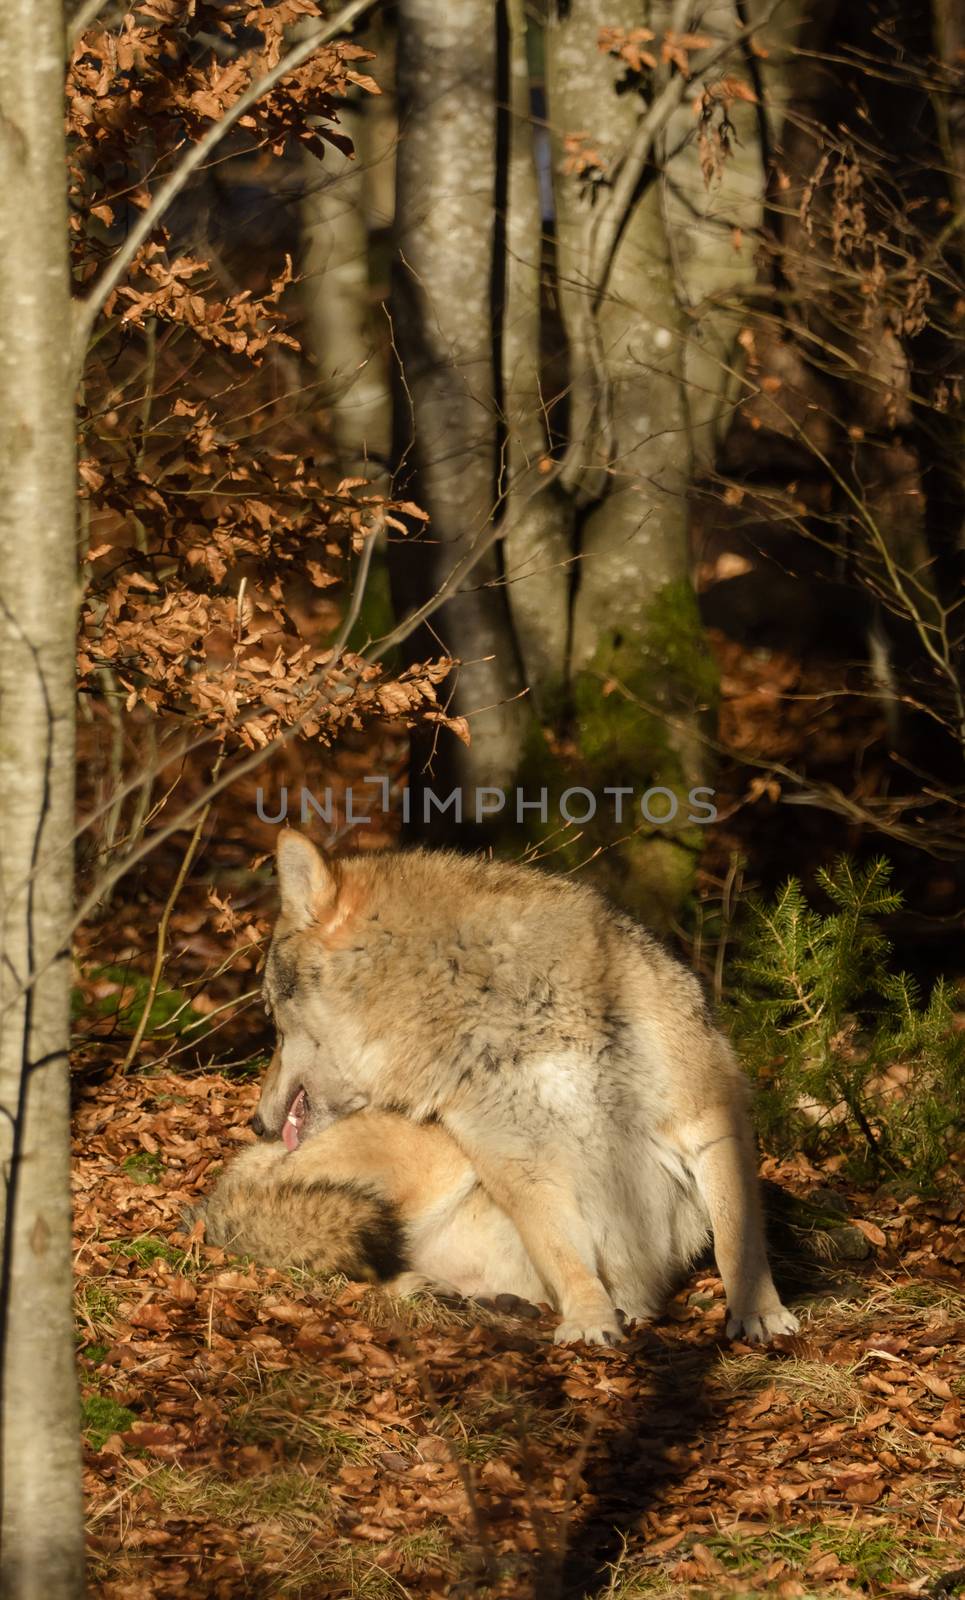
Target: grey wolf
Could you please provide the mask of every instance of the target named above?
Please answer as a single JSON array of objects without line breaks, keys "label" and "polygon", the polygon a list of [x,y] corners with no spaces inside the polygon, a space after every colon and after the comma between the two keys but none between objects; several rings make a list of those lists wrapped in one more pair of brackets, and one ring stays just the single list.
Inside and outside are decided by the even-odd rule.
[{"label": "grey wolf", "polygon": [[796,1318],[780,1304],[767,1260],[745,1081],[727,1041],[713,1024],[696,978],[636,923],[610,908],[589,885],[524,867],[443,853],[415,851],[326,862],[309,840],[289,830],[280,839],[277,859],[281,907],[266,965],[263,993],[278,1030],[277,1060],[264,1081],[255,1127],[297,1150],[304,1139],[362,1107],[399,1112],[416,1125],[436,1120],[456,1143],[489,1197],[512,1221],[546,1293],[560,1313],[557,1341],[614,1342],[620,1335],[616,1307],[632,1319],[654,1316],[671,1285],[711,1238],[727,1295],[728,1333],[756,1340],[795,1330]]}]

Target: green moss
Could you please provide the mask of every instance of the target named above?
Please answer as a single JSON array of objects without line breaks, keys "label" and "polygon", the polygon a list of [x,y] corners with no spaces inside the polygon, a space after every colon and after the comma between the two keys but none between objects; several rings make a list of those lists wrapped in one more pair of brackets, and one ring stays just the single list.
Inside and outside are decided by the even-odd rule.
[{"label": "green moss", "polygon": [[[94,1001],[93,1008],[100,1016],[115,1017],[119,1033],[133,1034],[139,1023],[149,994],[150,982],[148,977],[125,966],[106,965],[92,968],[87,975],[94,979],[105,979],[118,986],[116,992],[102,996]],[[182,990],[161,988],[156,993],[150,1007],[146,1036],[178,1037],[190,1026],[194,1038],[201,1038],[210,1026],[207,1019],[194,1010],[187,995]],[[75,1018],[84,1014],[87,1004],[83,991],[75,988],[72,992],[72,1012]]]},{"label": "green moss", "polygon": [[674,582],[663,587],[635,627],[611,630],[601,638],[591,663],[575,678],[574,693],[577,738],[585,760],[601,773],[626,783],[643,778],[648,783],[679,787],[686,774],[695,777],[693,758],[687,759],[681,747],[693,742],[691,733],[677,728],[674,724],[695,722],[715,704],[718,686],[716,670],[705,643],[694,595],[688,584]]},{"label": "green moss", "polygon": [[693,892],[701,840],[694,830],[673,832],[669,826],[665,833],[654,835],[643,834],[627,840],[613,848],[603,860],[605,887],[610,896],[663,932],[685,914]]},{"label": "green moss", "polygon": [[645,648],[654,672],[663,674],[688,707],[710,708],[716,704],[719,688],[717,668],[706,642],[695,594],[689,582],[682,580],[666,585],[656,596],[645,614],[644,631],[646,641]]},{"label": "green moss", "polygon": [[[676,582],[664,586],[634,626],[610,630],[600,641],[591,663],[575,676],[566,716],[557,723],[558,737],[548,738],[545,728],[536,727],[526,748],[518,782],[530,799],[547,789],[547,822],[534,810],[505,816],[497,848],[518,856],[521,844],[549,844],[548,864],[567,871],[593,859],[592,874],[615,900],[664,930],[679,920],[691,894],[703,835],[702,826],[688,822],[690,789],[706,781],[699,726],[715,703],[718,678],[705,644],[695,599],[688,583]],[[597,799],[596,815],[585,824],[563,828],[559,799],[572,787],[587,788]],[[678,800],[674,820],[654,823],[640,812],[641,797],[652,788],[669,789]],[[603,794],[606,787],[631,789],[618,822],[616,796]],[[654,796],[649,807],[654,818],[664,815],[670,803],[664,796]],[[569,809],[579,814],[583,803],[575,796]]]},{"label": "green moss", "polygon": [[[173,1266],[181,1267],[184,1261],[184,1253],[166,1241],[153,1236],[143,1236],[131,1239],[111,1241],[111,1249],[118,1253],[127,1255],[144,1265],[149,1265],[162,1258]],[[138,1177],[137,1182],[146,1181]]]},{"label": "green moss", "polygon": [[84,1400],[82,1408],[82,1429],[92,1449],[99,1451],[111,1435],[124,1432],[130,1428],[136,1419],[134,1413],[108,1396],[91,1394]]},{"label": "green moss", "polygon": [[122,1163],[122,1169],[135,1184],[153,1184],[159,1182],[164,1170],[160,1157],[146,1151],[139,1151],[126,1157]]}]

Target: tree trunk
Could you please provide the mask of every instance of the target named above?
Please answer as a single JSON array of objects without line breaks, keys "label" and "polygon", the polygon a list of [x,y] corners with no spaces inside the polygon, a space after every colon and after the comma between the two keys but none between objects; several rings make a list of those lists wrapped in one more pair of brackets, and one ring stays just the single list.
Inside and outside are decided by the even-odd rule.
[{"label": "tree trunk", "polygon": [[[656,921],[670,921],[692,884],[697,838],[680,825],[689,810],[685,796],[703,774],[695,719],[713,697],[714,677],[704,650],[689,582],[688,499],[693,447],[684,395],[685,350],[689,330],[679,300],[654,160],[648,163],[617,232],[610,265],[602,274],[597,239],[639,125],[670,73],[658,74],[646,98],[630,86],[618,93],[626,67],[599,49],[600,11],[594,0],[574,0],[550,22],[547,35],[549,117],[556,144],[557,239],[560,298],[571,351],[571,424],[566,484],[584,505],[572,621],[571,691],[585,786],[665,787],[678,796],[678,820],[652,825],[638,813],[591,840],[608,847],[601,868],[623,899],[632,898]],[[607,11],[606,24],[633,30],[641,21],[638,4],[625,0]],[[575,170],[566,135],[586,132],[582,167]],[[660,800],[652,809],[661,816],[671,803]]]},{"label": "tree trunk", "polygon": [[84,1592],[79,1430],[71,1300],[68,1065],[73,832],[75,562],[73,500],[73,420],[68,359],[70,323],[63,90],[64,21],[61,0],[6,0],[0,25],[0,187],[8,220],[0,245],[0,798],[3,825],[0,864],[0,1096],[4,1210],[2,1304],[2,1593],[14,1600],[58,1600]]},{"label": "tree trunk", "polygon": [[[493,0],[401,0],[398,9],[398,86],[400,137],[397,166],[396,252],[393,315],[401,368],[397,406],[397,484],[431,515],[428,536],[411,547],[395,546],[393,582],[397,602],[406,610],[430,596],[477,540],[487,537],[495,509],[498,474],[498,443],[493,350],[494,197],[496,186],[496,9]],[[433,628],[447,650],[462,660],[451,709],[469,718],[473,741],[469,749],[444,740],[433,760],[435,790],[455,781],[464,789],[464,807],[473,814],[477,786],[507,787],[515,776],[529,715],[527,704],[515,698],[522,689],[496,545],[492,546],[459,592],[433,618]],[[415,648],[439,649],[427,635]],[[421,754],[417,751],[412,774],[418,780]]]},{"label": "tree trunk", "polygon": [[507,592],[525,678],[540,714],[551,715],[557,710],[567,667],[575,508],[549,478],[551,468],[546,410],[551,397],[546,391],[541,358],[541,316],[543,256],[543,230],[531,103],[524,0],[507,0],[508,107],[509,111],[506,216],[505,302],[502,313],[502,397],[506,434],[506,490],[503,511]]},{"label": "tree trunk", "polygon": [[383,25],[372,40],[382,93],[378,96],[365,95],[340,107],[339,128],[353,140],[354,156],[345,156],[329,145],[323,162],[312,156],[305,156],[306,193],[302,206],[304,293],[308,339],[318,367],[322,399],[330,406],[339,470],[345,475],[368,477],[382,491],[388,487],[391,435],[391,398],[386,357],[390,332],[382,310],[374,308],[370,270],[372,235],[392,226],[396,130],[391,69],[391,39]]},{"label": "tree trunk", "polygon": [[[773,146],[783,126],[787,94],[787,54],[802,35],[801,6],[783,4],[774,21],[758,31],[752,44],[740,45],[712,77],[740,80],[755,100],[733,98],[726,107],[730,130],[725,153],[719,146],[720,113],[710,116],[702,142],[696,133],[693,97],[684,101],[668,125],[658,145],[661,207],[684,332],[682,359],[686,403],[695,468],[702,472],[713,467],[734,405],[742,392],[735,373],[739,331],[746,317],[748,292],[757,279],[760,236]],[[761,0],[716,0],[701,10],[699,32],[716,46],[758,19],[766,9]],[[650,25],[659,30],[673,26],[673,4],[665,0],[652,7]],[[706,50],[691,53],[697,68]]]}]

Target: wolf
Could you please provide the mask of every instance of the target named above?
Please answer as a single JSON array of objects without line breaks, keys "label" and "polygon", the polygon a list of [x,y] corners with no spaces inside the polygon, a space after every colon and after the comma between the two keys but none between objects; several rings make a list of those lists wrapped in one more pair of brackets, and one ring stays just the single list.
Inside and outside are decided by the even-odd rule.
[{"label": "wolf", "polygon": [[613,910],[589,885],[522,865],[420,850],[325,860],[307,837],[286,830],[277,851],[280,910],[266,963],[263,994],[279,1034],[276,1065],[266,1076],[253,1126],[296,1152],[306,1138],[364,1107],[398,1112],[416,1125],[436,1122],[453,1138],[491,1201],[510,1218],[559,1318],[556,1342],[615,1343],[621,1336],[617,1307],[630,1319],[655,1317],[672,1283],[712,1239],[728,1302],[727,1334],[758,1341],[796,1330],[797,1320],[780,1302],[768,1265],[745,1081],[732,1051],[711,1020],[698,980],[632,919]]},{"label": "wolf", "polygon": [[426,1287],[472,1300],[535,1303],[546,1293],[510,1218],[490,1199],[462,1151],[439,1124],[417,1125],[397,1114],[363,1109],[306,1138],[290,1153],[282,1139],[247,1147],[226,1166],[212,1191],[191,1214],[191,1222],[203,1217],[206,1240],[282,1268],[297,1267],[379,1283],[398,1295]]}]

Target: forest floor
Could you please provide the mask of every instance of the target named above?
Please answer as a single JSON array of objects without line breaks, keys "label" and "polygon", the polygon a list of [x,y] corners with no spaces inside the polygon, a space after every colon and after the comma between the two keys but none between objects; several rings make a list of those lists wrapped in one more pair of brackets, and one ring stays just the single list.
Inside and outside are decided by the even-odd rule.
[{"label": "forest floor", "polygon": [[[92,1590],[110,1600],[300,1596],[307,1600],[395,1600],[406,1595],[525,1600],[754,1595],[926,1595],[936,1600],[965,1590],[965,1292],[962,1206],[853,1190],[837,1154],[817,1168],[802,1156],[764,1171],[796,1195],[836,1191],[871,1249],[868,1259],[816,1275],[797,1305],[802,1332],[763,1351],[725,1341],[722,1286],[710,1270],[696,1272],[659,1323],[636,1328],[618,1351],[555,1348],[550,1317],[530,1321],[430,1299],[397,1303],[364,1286],[257,1269],[189,1241],[183,1217],[248,1131],[272,1034],[257,998],[259,957],[272,921],[270,856],[278,830],[257,820],[256,775],[225,797],[176,906],[164,906],[185,842],[170,838],[82,934],[78,949],[75,1151],[77,1300]],[[797,809],[791,829],[769,763],[812,764],[843,785],[870,738],[866,703],[845,701],[783,659],[721,645],[722,735],[733,757],[720,776],[722,818],[705,850],[702,893],[713,907],[737,852],[749,856],[751,883],[760,885],[854,843],[845,823],[829,842],[827,813]],[[404,740],[396,736],[373,758],[364,740],[317,771],[273,768],[273,783],[348,784],[372,771],[404,769]],[[947,890],[939,868],[916,860],[922,905],[941,914]],[[145,997],[157,928],[168,925],[169,960],[156,1002]],[[131,1076],[116,1073],[144,1004],[152,1021]],[[396,818],[338,842],[392,847]],[[927,947],[947,955],[948,923],[939,916]],[[100,728],[91,723],[85,761],[92,786]],[[921,947],[928,925],[911,924],[907,944]]]},{"label": "forest floor", "polygon": [[[965,1588],[965,1313],[963,1208],[915,1198],[846,1193],[850,1212],[873,1254],[796,1301],[802,1332],[763,1351],[725,1341],[722,1287],[712,1271],[696,1272],[659,1323],[636,1327],[618,1351],[554,1347],[550,1316],[528,1321],[430,1299],[397,1303],[362,1285],[261,1270],[189,1241],[182,1213],[209,1186],[218,1164],[247,1139],[257,1088],[251,1075],[178,1075],[165,1069],[80,1086],[76,1114],[76,1263],[92,1590],[110,1600],[293,1595],[388,1600],[405,1595],[633,1600],[656,1596],[954,1595]],[[799,1159],[765,1170],[798,1195],[842,1185],[841,1175]]]}]

